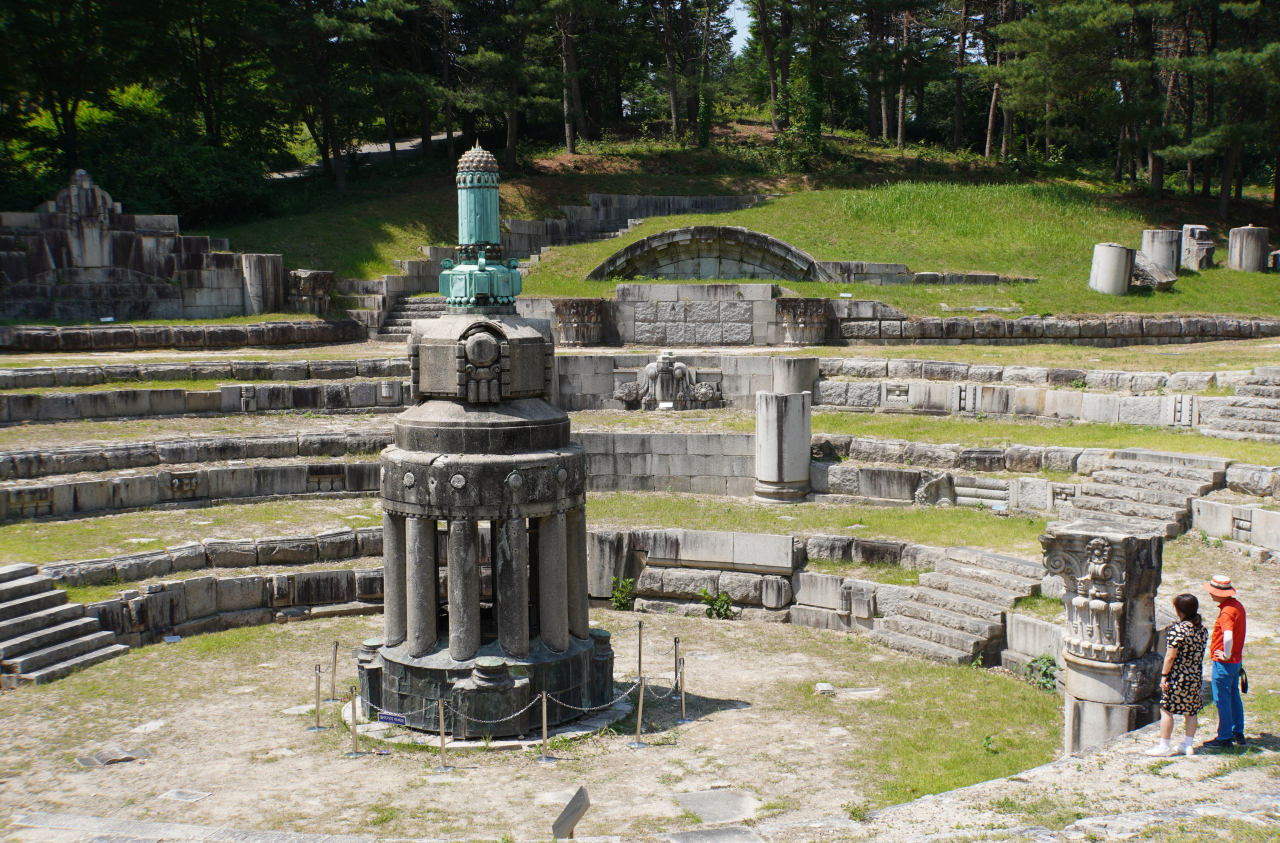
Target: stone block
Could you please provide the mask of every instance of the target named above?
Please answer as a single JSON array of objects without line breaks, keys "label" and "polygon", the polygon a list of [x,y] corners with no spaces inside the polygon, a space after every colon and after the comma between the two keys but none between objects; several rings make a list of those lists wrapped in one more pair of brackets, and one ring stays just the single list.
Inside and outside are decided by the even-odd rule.
[{"label": "stone block", "polygon": [[1047,511],[1051,509],[1053,501],[1051,482],[1040,478],[1020,478],[1018,482],[1017,493],[1018,508],[1027,510],[1040,511]]},{"label": "stone block", "polygon": [[914,590],[910,587],[880,583],[875,586],[875,596],[876,614],[881,617],[887,617],[901,613],[902,607],[913,599]]},{"label": "stone block", "polygon": [[852,629],[852,622],[849,616],[841,614],[835,610],[795,604],[790,607],[790,623],[811,628],[847,632]]},{"label": "stone block", "polygon": [[1061,653],[1062,631],[1061,624],[1042,620],[1025,615],[1009,612],[1006,616],[1006,643],[1008,648],[1033,658],[1043,655],[1051,655],[1057,658]]},{"label": "stone block", "polygon": [[791,575],[795,565],[795,551],[791,536],[734,533],[734,570],[758,573]]},{"label": "stone block", "polygon": [[329,530],[316,534],[317,558],[323,560],[344,559],[358,556],[358,538],[354,529],[349,527]]},{"label": "stone block", "polygon": [[760,605],[762,601],[763,576],[752,574],[733,572],[724,572],[719,575],[718,583],[719,593],[728,595],[734,603],[748,605]]},{"label": "stone block", "polygon": [[845,579],[839,576],[802,571],[794,574],[791,579],[794,603],[825,608],[837,611],[847,610],[847,598],[843,595]]},{"label": "stone block", "polygon": [[789,577],[767,575],[762,578],[761,589],[761,601],[765,608],[775,610],[784,609],[791,605],[793,596],[791,582]]},{"label": "stone block", "polygon": [[946,549],[931,546],[912,543],[906,543],[902,548],[899,559],[899,566],[905,569],[920,571],[934,571],[938,563],[947,559]]},{"label": "stone block", "polygon": [[844,536],[814,535],[808,539],[806,546],[808,560],[815,560],[853,563],[855,555],[855,541],[854,537]]},{"label": "stone block", "polygon": [[218,617],[219,626],[225,630],[270,624],[273,619],[273,613],[270,608],[264,608],[227,612],[219,612]]},{"label": "stone block", "polygon": [[671,569],[650,566],[643,569],[637,578],[634,586],[633,593],[638,596],[659,597],[663,595],[663,582],[664,572]]},{"label": "stone block", "polygon": [[1049,371],[1046,367],[1024,366],[1005,366],[1003,372],[1002,379],[1004,383],[1012,384],[1038,386],[1047,384]]},{"label": "stone block", "polygon": [[1236,463],[1229,466],[1226,471],[1226,482],[1229,490],[1239,493],[1260,496],[1275,496],[1280,488],[1280,469],[1272,467]]},{"label": "stone block", "polygon": [[919,379],[923,377],[923,361],[912,359],[895,359],[887,361],[887,375],[890,379],[901,380]]},{"label": "stone block", "polygon": [[1141,728],[1159,719],[1158,701],[1150,700],[1134,705],[1114,705],[1079,699],[1067,694],[1064,700],[1064,750],[1068,755],[1077,753],[1118,736]]},{"label": "stone block", "polygon": [[1083,449],[1060,447],[1046,447],[1044,451],[1043,467],[1050,470],[1075,473],[1077,461]]},{"label": "stone block", "polygon": [[323,571],[300,572],[291,576],[294,582],[293,601],[295,605],[319,605],[350,602],[356,599],[356,576],[353,570],[329,570]]},{"label": "stone block", "polygon": [[1041,415],[1049,418],[1068,419],[1077,419],[1081,418],[1085,392],[1051,389],[1045,390]]},{"label": "stone block", "polygon": [[115,557],[116,574],[118,578],[127,582],[169,575],[172,571],[172,559],[166,551],[150,551]]},{"label": "stone block", "polygon": [[209,566],[216,568],[235,568],[256,566],[258,562],[257,547],[253,539],[205,539],[203,543]]},{"label": "stone block", "polygon": [[383,552],[383,538],[382,527],[364,527],[356,529],[358,544],[358,552],[360,557],[381,557]]},{"label": "stone block", "polygon": [[253,575],[249,576],[217,578],[217,609],[219,614],[260,608],[267,605],[265,585],[265,579],[261,576]]},{"label": "stone block", "polygon": [[689,568],[668,568],[663,571],[662,580],[662,596],[681,599],[700,599],[704,590],[713,596],[719,595],[719,572]]},{"label": "stone block", "polygon": [[884,359],[870,358],[848,358],[843,361],[841,373],[846,376],[864,378],[884,378],[888,376],[888,361]]},{"label": "stone block", "polygon": [[316,561],[318,553],[317,541],[314,536],[274,536],[257,539],[257,553],[259,565],[269,565],[309,564]]},{"label": "stone block", "polygon": [[1117,423],[1119,415],[1120,396],[1095,393],[1083,393],[1080,418],[1084,421],[1099,423]]},{"label": "stone block", "polygon": [[250,466],[243,467],[213,467],[207,470],[209,496],[211,500],[220,500],[253,496],[253,470]]},{"label": "stone block", "polygon": [[1044,453],[1044,448],[1022,445],[1013,445],[1005,450],[1005,470],[1024,473],[1036,473],[1043,467]]},{"label": "stone block", "polygon": [[217,590],[218,578],[210,576],[190,578],[182,582],[186,612],[188,620],[211,616],[217,614]]},{"label": "stone block", "polygon": [[181,544],[165,548],[171,560],[171,570],[174,572],[204,569],[208,564],[207,555],[203,544],[199,542],[186,542]]},{"label": "stone block", "polygon": [[1161,406],[1163,398],[1159,396],[1142,397],[1132,396],[1119,397],[1119,402],[1117,420],[1121,423],[1139,425],[1159,425],[1161,421]]}]

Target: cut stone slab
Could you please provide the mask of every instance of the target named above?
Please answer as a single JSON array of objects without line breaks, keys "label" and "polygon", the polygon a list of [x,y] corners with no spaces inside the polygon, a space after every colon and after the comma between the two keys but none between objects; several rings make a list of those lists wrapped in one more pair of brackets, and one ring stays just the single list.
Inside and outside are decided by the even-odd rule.
[{"label": "cut stone slab", "polygon": [[756,799],[742,792],[724,789],[716,789],[679,794],[675,796],[677,803],[683,808],[699,816],[705,824],[714,824],[740,822],[754,818],[760,804]]},{"label": "cut stone slab", "polygon": [[665,838],[673,843],[763,843],[763,839],[756,834],[752,829],[743,826],[728,827],[667,834]]}]

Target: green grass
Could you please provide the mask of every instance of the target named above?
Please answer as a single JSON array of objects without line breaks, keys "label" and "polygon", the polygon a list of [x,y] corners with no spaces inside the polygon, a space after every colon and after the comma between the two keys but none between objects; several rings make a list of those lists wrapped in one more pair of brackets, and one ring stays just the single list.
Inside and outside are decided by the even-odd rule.
[{"label": "green grass", "polygon": [[1010,551],[1039,552],[1038,536],[1044,531],[1045,519],[1022,516],[998,516],[992,513],[963,507],[934,508],[833,505],[776,506],[735,499],[674,493],[616,493],[590,495],[586,506],[592,528],[611,526],[627,528],[679,528],[773,534],[798,534],[813,533],[883,537],[941,546],[964,545]]},{"label": "green grass", "polygon": [[1033,801],[1023,800],[1007,797],[996,799],[991,804],[991,809],[997,813],[1021,817],[1031,825],[1040,825],[1052,830],[1059,830],[1072,823],[1089,815],[1082,804],[1069,805],[1048,795]]},{"label": "green grass", "polygon": [[932,443],[955,443],[970,447],[994,447],[1015,444],[1080,448],[1141,448],[1227,457],[1248,463],[1267,465],[1280,464],[1280,446],[1269,443],[1225,440],[1161,427],[1092,423],[1060,424],[898,414],[835,412],[814,412],[812,419],[812,433],[844,434]]},{"label": "green grass", "polygon": [[[24,387],[8,390],[0,390],[0,392],[47,394],[60,394],[125,390],[146,390],[179,389],[187,391],[215,391],[229,382],[238,383],[231,379],[178,379],[174,380],[114,381],[97,384],[78,386]],[[322,385],[326,383],[371,382],[376,382],[386,379],[360,378],[340,379],[320,379],[300,381],[268,381],[273,385],[310,386]]]},{"label": "green grass", "polygon": [[919,586],[920,571],[887,564],[846,563],[823,560],[810,560],[807,566],[807,570],[819,573],[831,574],[890,585],[909,586]]},{"label": "green grass", "polygon": [[1060,598],[1050,597],[1039,594],[1019,598],[1015,603],[1013,611],[1022,615],[1026,615],[1050,622],[1059,622],[1064,612],[1064,606]]}]

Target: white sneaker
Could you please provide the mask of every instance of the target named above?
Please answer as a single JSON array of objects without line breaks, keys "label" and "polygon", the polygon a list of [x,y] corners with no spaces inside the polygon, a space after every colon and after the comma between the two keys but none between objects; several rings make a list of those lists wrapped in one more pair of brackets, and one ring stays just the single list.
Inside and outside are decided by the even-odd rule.
[{"label": "white sneaker", "polygon": [[1167,757],[1175,754],[1174,748],[1167,744],[1157,744],[1157,745],[1145,751],[1144,755],[1159,757]]},{"label": "white sneaker", "polygon": [[1182,752],[1186,757],[1191,757],[1195,755],[1195,748],[1193,743],[1188,742],[1183,744],[1182,748]]}]

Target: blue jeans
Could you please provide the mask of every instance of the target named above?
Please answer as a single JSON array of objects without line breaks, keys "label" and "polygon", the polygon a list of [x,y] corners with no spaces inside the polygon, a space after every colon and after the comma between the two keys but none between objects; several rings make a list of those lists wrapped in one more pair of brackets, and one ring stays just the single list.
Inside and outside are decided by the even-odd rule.
[{"label": "blue jeans", "polygon": [[1244,734],[1244,715],[1239,680],[1241,665],[1214,661],[1212,665],[1211,684],[1213,700],[1218,712],[1219,721],[1217,738],[1221,740]]}]

